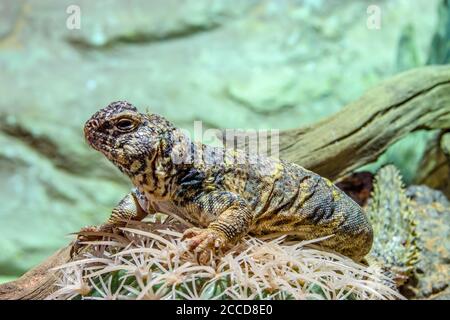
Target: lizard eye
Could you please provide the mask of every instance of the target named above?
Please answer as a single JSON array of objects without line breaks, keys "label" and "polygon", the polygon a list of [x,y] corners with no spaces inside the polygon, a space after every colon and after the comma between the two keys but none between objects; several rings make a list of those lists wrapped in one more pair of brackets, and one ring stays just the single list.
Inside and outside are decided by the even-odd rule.
[{"label": "lizard eye", "polygon": [[116,123],[116,128],[120,131],[125,132],[129,132],[133,130],[136,126],[136,122],[131,119],[127,118],[125,118],[118,120]]}]

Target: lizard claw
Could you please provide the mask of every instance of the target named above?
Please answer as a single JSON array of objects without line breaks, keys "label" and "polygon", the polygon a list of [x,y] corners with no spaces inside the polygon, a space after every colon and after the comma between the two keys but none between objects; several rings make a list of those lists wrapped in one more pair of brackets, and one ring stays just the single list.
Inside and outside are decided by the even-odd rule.
[{"label": "lizard claw", "polygon": [[198,258],[199,263],[204,264],[210,260],[211,256],[211,252],[221,248],[226,244],[226,237],[222,232],[207,228],[208,229],[194,228],[190,228],[185,231],[183,235],[182,240],[190,239],[187,242],[187,246],[188,250],[192,251],[198,254],[197,258]]},{"label": "lizard claw", "polygon": [[104,226],[103,225],[101,226],[90,226],[84,227],[77,233],[77,237],[73,244],[72,245],[70,252],[70,257],[72,258],[76,255],[80,253],[81,251],[85,246],[86,245],[81,242],[100,240],[103,236],[94,234],[105,230]]},{"label": "lizard claw", "polygon": [[193,237],[198,235],[204,229],[195,227],[185,230],[184,232],[181,239],[182,241],[188,239],[193,238]]}]

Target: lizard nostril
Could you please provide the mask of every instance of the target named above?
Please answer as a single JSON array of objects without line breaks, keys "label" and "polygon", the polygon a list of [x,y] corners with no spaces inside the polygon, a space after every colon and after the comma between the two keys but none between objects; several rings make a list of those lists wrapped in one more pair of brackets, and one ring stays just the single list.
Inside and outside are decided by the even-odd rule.
[{"label": "lizard nostril", "polygon": [[98,127],[98,121],[95,119],[91,119],[85,124],[84,129],[84,135],[86,140],[90,143],[92,142],[93,133]]}]

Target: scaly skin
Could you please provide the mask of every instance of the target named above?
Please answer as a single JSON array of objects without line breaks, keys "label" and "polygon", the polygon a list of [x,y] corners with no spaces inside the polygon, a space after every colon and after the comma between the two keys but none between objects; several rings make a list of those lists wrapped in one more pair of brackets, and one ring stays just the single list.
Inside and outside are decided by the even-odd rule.
[{"label": "scaly skin", "polygon": [[321,242],[321,246],[359,260],[370,251],[373,239],[372,229],[361,208],[328,180],[298,165],[284,161],[258,155],[248,155],[242,151],[213,147],[190,141],[188,137],[160,115],[139,113],[135,107],[127,102],[118,101],[95,113],[87,122],[84,130],[86,139],[91,146],[102,153],[130,178],[135,188],[114,211],[109,221],[96,229],[107,229],[129,219],[140,220],[147,214],[157,212],[174,214],[198,227],[189,229],[184,234],[189,249],[198,252],[201,261],[207,259],[210,249],[220,248],[239,239],[247,233],[255,235],[288,234],[299,239],[312,239],[329,235],[333,236]]}]

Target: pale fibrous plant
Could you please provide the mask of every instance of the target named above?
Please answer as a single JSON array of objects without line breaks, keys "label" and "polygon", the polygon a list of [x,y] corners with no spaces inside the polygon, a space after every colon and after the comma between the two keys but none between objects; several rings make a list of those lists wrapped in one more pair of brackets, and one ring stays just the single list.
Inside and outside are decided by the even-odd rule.
[{"label": "pale fibrous plant", "polygon": [[89,247],[74,260],[54,269],[58,278],[56,290],[46,299],[140,299],[313,299],[404,299],[394,288],[392,280],[376,267],[369,267],[337,254],[319,250],[313,246],[319,244],[321,239],[310,241],[288,241],[285,235],[271,240],[247,236],[238,243],[220,252],[212,253],[208,263],[203,265],[198,262],[196,254],[187,250],[181,238],[185,227],[179,222],[170,217],[159,216],[151,222],[134,222],[123,228],[121,234],[114,234],[101,240],[85,243]]}]

